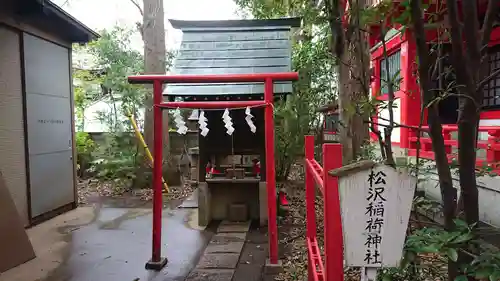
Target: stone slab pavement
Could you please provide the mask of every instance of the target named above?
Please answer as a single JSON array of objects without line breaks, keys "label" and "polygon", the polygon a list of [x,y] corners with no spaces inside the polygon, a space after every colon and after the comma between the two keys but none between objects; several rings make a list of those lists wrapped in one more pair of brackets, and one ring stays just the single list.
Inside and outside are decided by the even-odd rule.
[{"label": "stone slab pavement", "polygon": [[262,281],[273,280],[272,276],[266,276],[264,273],[264,268],[268,252],[266,231],[257,227],[249,222],[241,223],[234,223],[223,221],[220,224],[215,235],[213,235],[198,263],[185,280],[187,281]]}]

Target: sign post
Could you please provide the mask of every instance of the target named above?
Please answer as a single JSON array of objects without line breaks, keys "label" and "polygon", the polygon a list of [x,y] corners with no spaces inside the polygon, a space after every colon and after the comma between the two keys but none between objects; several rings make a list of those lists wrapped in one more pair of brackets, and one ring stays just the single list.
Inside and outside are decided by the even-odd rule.
[{"label": "sign post", "polygon": [[339,178],[339,187],[344,247],[344,254],[346,266],[361,267],[362,280],[376,280],[376,273],[378,268],[387,267],[397,267],[401,261],[406,232],[409,219],[416,181],[415,178],[390,166],[369,161],[361,161],[329,172],[329,174]]}]

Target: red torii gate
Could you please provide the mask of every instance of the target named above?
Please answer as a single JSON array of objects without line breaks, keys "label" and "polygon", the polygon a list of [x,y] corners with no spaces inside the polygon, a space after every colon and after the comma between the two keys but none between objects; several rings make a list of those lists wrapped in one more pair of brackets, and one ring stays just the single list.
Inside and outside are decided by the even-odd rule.
[{"label": "red torii gate", "polygon": [[[265,106],[265,137],[267,194],[268,206],[269,260],[271,265],[278,265],[278,246],[276,192],[275,188],[274,125],[273,103],[274,99],[273,84],[280,81],[298,81],[298,73],[294,72],[279,73],[238,74],[230,75],[226,74],[214,75],[148,75],[128,76],[128,82],[134,84],[153,84],[154,136],[154,155],[153,172],[153,218],[152,241],[152,259],[146,263],[146,268],[158,270],[167,264],[167,259],[161,256],[162,201],[162,161],[157,161],[163,157],[163,129],[162,110],[172,108],[209,109],[217,109]],[[163,102],[163,84],[188,83],[201,83],[205,84],[218,83],[245,83],[264,83],[264,100],[256,101],[225,101],[175,102]]]}]

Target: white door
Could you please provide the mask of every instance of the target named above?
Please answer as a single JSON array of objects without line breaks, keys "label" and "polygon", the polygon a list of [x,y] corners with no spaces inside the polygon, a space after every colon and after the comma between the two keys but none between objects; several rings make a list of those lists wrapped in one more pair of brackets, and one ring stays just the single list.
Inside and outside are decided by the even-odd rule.
[{"label": "white door", "polygon": [[72,135],[72,125],[71,90],[69,49],[24,33],[24,55],[28,142],[29,150],[29,162],[31,205],[32,218],[38,216],[68,204],[75,201]]}]

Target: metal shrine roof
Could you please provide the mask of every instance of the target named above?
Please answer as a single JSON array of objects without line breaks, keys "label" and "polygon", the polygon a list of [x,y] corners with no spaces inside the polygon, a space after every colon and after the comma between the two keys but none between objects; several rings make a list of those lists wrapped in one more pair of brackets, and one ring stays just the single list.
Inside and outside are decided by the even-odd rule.
[{"label": "metal shrine roof", "polygon": [[[260,20],[195,21],[169,20],[173,27],[183,32],[181,47],[173,65],[172,74],[199,74],[203,75],[212,74],[236,74],[291,72],[291,28],[300,27],[300,18],[284,18],[282,19]],[[263,94],[264,90],[263,84],[249,83],[237,83],[235,84],[183,84],[167,85],[164,95],[175,96],[245,95],[252,94]],[[292,82],[276,82],[274,88],[275,94],[286,94],[292,92]]]}]

